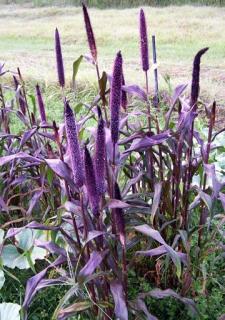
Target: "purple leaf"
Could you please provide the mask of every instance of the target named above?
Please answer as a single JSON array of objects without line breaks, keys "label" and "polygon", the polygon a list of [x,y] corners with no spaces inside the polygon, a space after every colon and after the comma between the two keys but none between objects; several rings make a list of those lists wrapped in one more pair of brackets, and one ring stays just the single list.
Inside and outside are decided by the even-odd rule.
[{"label": "purple leaf", "polygon": [[32,211],[36,204],[39,200],[43,193],[43,190],[39,190],[35,192],[29,203],[29,208],[27,212],[27,216],[30,216],[32,212]]},{"label": "purple leaf", "polygon": [[36,292],[35,291],[35,290],[39,283],[45,276],[49,268],[49,265],[48,267],[44,269],[39,273],[29,279],[28,280],[26,286],[25,296],[23,304],[24,309],[26,310],[28,307],[30,303]]},{"label": "purple leaf", "polygon": [[34,221],[21,228],[10,228],[7,233],[5,239],[7,239],[14,236],[20,232],[24,229],[26,228],[42,230],[50,230],[55,231],[59,230],[59,227],[55,226],[46,226],[37,222]]},{"label": "purple leaf", "polygon": [[164,246],[171,258],[175,265],[177,269],[177,273],[178,279],[181,275],[181,267],[180,258],[177,252],[171,247],[167,244],[158,231],[151,228],[151,227],[146,224],[145,224],[143,225],[142,225],[135,227],[135,231],[136,230],[148,236],[149,236]]},{"label": "purple leaf", "polygon": [[88,62],[93,65],[95,65],[95,61],[91,55],[87,54],[86,54],[82,56],[84,57],[84,59]]},{"label": "purple leaf", "polygon": [[147,101],[147,97],[146,92],[137,85],[131,85],[127,86],[122,86],[122,89],[128,93],[134,95],[138,97],[142,100],[146,102]]},{"label": "purple leaf", "polygon": [[1,157],[0,160],[0,166],[2,166],[12,161],[13,160],[17,159],[21,159],[29,162],[36,162],[40,164],[41,162],[42,164],[42,160],[39,159],[35,157],[29,155],[23,152],[20,152],[18,153],[6,156]]},{"label": "purple leaf", "polygon": [[105,232],[96,230],[92,230],[94,231],[89,231],[87,237],[85,244],[86,242],[86,244],[96,238],[105,234],[106,234]]},{"label": "purple leaf", "polygon": [[[149,256],[151,257],[166,254],[168,252],[165,247],[166,246],[162,245],[158,247],[150,250],[144,251],[136,251],[136,254],[139,254],[145,256]],[[186,265],[187,265],[187,255],[183,253],[179,252],[177,252],[177,254],[180,258],[181,261]]]},{"label": "purple leaf", "polygon": [[122,209],[129,208],[143,208],[143,206],[141,206],[129,204],[123,201],[116,199],[110,199],[108,203],[107,202],[107,207],[111,209],[115,209],[118,208]]},{"label": "purple leaf", "polygon": [[20,148],[36,133],[37,129],[38,128],[35,128],[25,131],[20,142]]},{"label": "purple leaf", "polygon": [[103,251],[105,252],[100,252],[94,251],[92,252],[89,259],[87,263],[80,271],[78,275],[78,279],[80,283],[82,283],[91,275],[92,275],[96,268],[99,266],[106,255],[108,251],[108,250]]},{"label": "purple leaf", "polygon": [[160,183],[156,183],[154,187],[154,195],[152,207],[151,214],[151,220],[153,223],[155,215],[159,206],[161,195],[162,187],[162,183],[158,182]]},{"label": "purple leaf", "polygon": [[67,257],[67,253],[66,253],[65,249],[61,248],[56,244],[54,242],[48,241],[44,242],[39,240],[35,240],[35,246],[45,249],[51,253],[54,254],[61,255],[65,257]]},{"label": "purple leaf", "polygon": [[225,193],[224,195],[221,191],[219,194],[219,198],[222,204],[224,210],[225,212]]},{"label": "purple leaf", "polygon": [[135,139],[132,143],[130,148],[124,151],[124,154],[130,152],[134,151],[143,150],[152,146],[160,144],[167,140],[171,135],[170,130],[168,130],[164,132],[159,134],[154,135],[150,137],[146,137],[139,139]]},{"label": "purple leaf", "polygon": [[166,114],[165,116],[166,122],[165,127],[166,129],[170,126],[169,125],[170,118],[176,103],[179,98],[185,89],[186,89],[187,85],[188,84],[181,84],[183,85],[179,85],[175,88],[172,98],[172,102],[171,106],[169,110]]},{"label": "purple leaf", "polygon": [[45,160],[48,165],[58,176],[62,178],[72,186],[74,186],[74,184],[71,172],[68,166],[62,160],[58,159],[45,159]]},{"label": "purple leaf", "polygon": [[176,103],[178,99],[187,87],[187,84],[180,84],[182,85],[178,85],[175,89],[172,97],[172,105],[176,105],[174,104]]},{"label": "purple leaf", "polygon": [[117,318],[121,320],[128,320],[128,313],[127,306],[125,300],[123,289],[123,287],[120,283],[120,282],[115,280],[110,283],[110,289],[112,293],[115,305],[115,309],[114,310],[116,317]]},{"label": "purple leaf", "polygon": [[153,289],[153,290],[147,293],[140,294],[140,297],[143,298],[150,296],[156,298],[161,299],[169,297],[172,297],[182,302],[188,307],[189,307],[193,314],[197,315],[197,311],[196,306],[193,300],[191,299],[181,297],[179,294],[174,291],[170,289],[163,290],[159,289]]},{"label": "purple leaf", "polygon": [[55,267],[65,262],[66,260],[66,258],[61,256],[59,256],[55,261],[46,268],[39,273],[32,277],[27,281],[26,287],[25,296],[23,304],[24,309],[27,310],[27,307],[28,309],[30,303],[37,291],[37,287],[45,276],[47,272],[50,268]]},{"label": "purple leaf", "polygon": [[215,164],[204,164],[204,169],[206,174],[208,178],[210,178],[212,182],[213,196],[214,199],[217,198],[220,191],[224,186],[224,183],[220,183],[218,179],[217,178],[216,173]]},{"label": "purple leaf", "polygon": [[86,310],[90,308],[92,306],[92,302],[89,300],[85,301],[76,302],[63,309],[59,310],[57,318],[59,320],[64,320],[68,319],[72,316],[76,314],[77,312],[81,312]]},{"label": "purple leaf", "polygon": [[135,309],[142,311],[146,316],[147,318],[145,319],[150,320],[158,320],[158,318],[157,318],[151,314],[149,312],[144,301],[142,299],[138,298],[135,302]]},{"label": "purple leaf", "polygon": [[125,196],[128,192],[131,186],[135,184],[140,180],[143,175],[143,174],[141,171],[137,176],[129,180],[124,189],[122,193],[123,196]]}]

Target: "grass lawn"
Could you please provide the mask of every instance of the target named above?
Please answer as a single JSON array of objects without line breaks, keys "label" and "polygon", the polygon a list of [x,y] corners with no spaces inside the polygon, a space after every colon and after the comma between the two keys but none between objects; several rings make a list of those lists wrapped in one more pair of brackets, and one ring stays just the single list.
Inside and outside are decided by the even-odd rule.
[{"label": "grass lawn", "polygon": [[[221,105],[225,97],[224,89],[225,81],[225,43],[224,22],[225,8],[182,6],[173,6],[161,8],[145,8],[149,29],[149,35],[156,34],[160,80],[160,88],[165,88],[166,84],[163,77],[169,74],[173,85],[183,83],[188,83],[191,78],[192,59],[198,50],[206,46],[210,47],[209,52],[204,56],[202,66],[201,84],[203,96],[211,99],[215,98]],[[55,7],[33,8],[27,6],[11,5],[7,6],[1,5],[0,10],[1,23],[0,28],[0,61],[5,61],[7,69],[14,70],[19,66],[25,79],[30,78],[36,82],[42,82],[46,84],[51,100],[54,93],[51,89],[56,80],[54,42],[54,31],[57,26],[61,34],[67,79],[70,81],[72,74],[72,64],[80,55],[88,52],[81,8],[73,7]],[[100,69],[111,72],[113,60],[117,51],[121,50],[123,54],[126,82],[144,84],[144,76],[140,69],[138,16],[139,8],[134,9],[108,9],[104,10],[96,9],[90,9],[91,17],[98,47]],[[95,69],[90,67],[89,63],[83,62],[78,74],[78,81],[84,84],[88,81],[93,82],[96,78]]]}]

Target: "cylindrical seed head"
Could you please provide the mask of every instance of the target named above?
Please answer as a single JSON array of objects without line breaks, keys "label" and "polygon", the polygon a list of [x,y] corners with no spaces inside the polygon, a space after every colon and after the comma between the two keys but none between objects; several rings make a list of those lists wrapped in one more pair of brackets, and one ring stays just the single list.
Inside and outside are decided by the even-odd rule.
[{"label": "cylindrical seed head", "polygon": [[111,121],[111,137],[114,144],[116,144],[118,140],[119,134],[119,116],[121,100],[122,88],[122,56],[120,50],[117,54],[114,64],[112,79],[110,95],[110,101]]},{"label": "cylindrical seed head", "polygon": [[77,186],[77,187],[81,187],[84,183],[84,169],[80,151],[80,148],[78,140],[77,133],[75,118],[72,110],[69,105],[69,104],[66,100],[65,103],[65,123],[66,133],[68,145],[68,149],[70,157],[74,181]]},{"label": "cylindrical seed head", "polygon": [[140,43],[141,55],[142,67],[143,71],[145,71],[149,70],[149,56],[148,43],[148,39],[146,22],[145,15],[143,9],[141,9],[140,12]]},{"label": "cylindrical seed head", "polygon": [[55,34],[55,43],[56,61],[57,65],[58,79],[60,86],[63,87],[65,86],[65,80],[64,69],[62,53],[61,47],[60,36],[57,28],[56,27]]}]

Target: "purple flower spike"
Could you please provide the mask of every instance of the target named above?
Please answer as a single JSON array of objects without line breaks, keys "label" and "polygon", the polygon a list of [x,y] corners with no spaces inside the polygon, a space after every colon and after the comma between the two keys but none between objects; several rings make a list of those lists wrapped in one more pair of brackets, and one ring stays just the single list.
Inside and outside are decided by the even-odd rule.
[{"label": "purple flower spike", "polygon": [[[127,99],[127,93],[123,90],[122,89],[121,104],[122,108],[126,111],[128,102]],[[125,82],[124,75],[122,72],[122,86],[125,86]]]},{"label": "purple flower spike", "polygon": [[118,140],[119,134],[119,114],[121,101],[122,89],[122,56],[120,50],[117,54],[114,64],[112,79],[111,89],[110,96],[110,100],[111,120],[111,137],[114,144],[116,144]]},{"label": "purple flower spike", "polygon": [[60,39],[59,33],[57,28],[56,27],[55,34],[55,44],[56,60],[57,64],[58,78],[60,86],[63,87],[65,86],[65,81],[64,68],[62,55]]},{"label": "purple flower spike", "polygon": [[98,107],[99,120],[98,123],[96,139],[95,152],[95,166],[96,184],[99,195],[101,195],[105,193],[105,165],[106,157],[105,136],[104,121],[102,117],[101,109]]},{"label": "purple flower spike", "polygon": [[43,100],[40,89],[39,85],[37,83],[36,88],[36,92],[37,98],[39,109],[40,114],[41,118],[42,123],[43,122],[47,122],[46,117],[45,108]]},{"label": "purple flower spike", "polygon": [[145,15],[143,9],[141,9],[140,12],[140,39],[141,53],[142,67],[143,71],[145,71],[149,70],[149,60],[148,43],[148,39],[146,22]]},{"label": "purple flower spike", "polygon": [[77,187],[81,187],[84,183],[84,172],[83,163],[81,157],[80,148],[78,140],[77,133],[75,118],[72,110],[69,105],[69,104],[66,100],[65,103],[65,125],[67,138],[68,146],[69,153],[71,161],[71,165],[73,174],[74,181],[77,186]]},{"label": "purple flower spike", "polygon": [[196,106],[194,108],[194,112],[197,108],[197,102],[199,94],[199,86],[200,68],[201,56],[210,48],[203,48],[197,53],[194,59],[193,66],[192,80],[191,95],[190,107]]},{"label": "purple flower spike", "polygon": [[92,56],[95,61],[97,61],[97,51],[95,39],[91,23],[89,15],[87,8],[84,3],[82,5],[83,9],[83,13],[85,25],[87,37],[88,42],[91,53]]},{"label": "purple flower spike", "polygon": [[84,155],[85,173],[86,186],[88,194],[89,200],[91,207],[92,211],[95,216],[99,216],[99,195],[97,190],[95,174],[94,168],[91,156],[87,148],[85,147]]},{"label": "purple flower spike", "polygon": [[[22,94],[21,90],[19,90],[18,93],[19,96],[18,101],[21,112],[25,115],[26,115],[26,103]],[[19,83],[16,77],[14,75],[13,77],[16,91],[18,89]]]}]

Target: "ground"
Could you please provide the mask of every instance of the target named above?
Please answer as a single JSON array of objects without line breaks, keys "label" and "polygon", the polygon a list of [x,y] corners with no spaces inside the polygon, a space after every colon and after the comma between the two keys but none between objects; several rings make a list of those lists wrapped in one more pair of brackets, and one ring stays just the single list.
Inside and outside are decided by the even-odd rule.
[{"label": "ground", "polygon": [[[170,75],[172,84],[189,83],[191,76],[192,61],[196,51],[209,45],[210,49],[203,59],[202,66],[201,85],[203,95],[212,99],[216,98],[220,105],[225,97],[224,91],[225,77],[224,71],[225,67],[225,43],[224,22],[225,8],[202,7],[200,11],[198,7],[187,6],[179,7],[172,6],[164,8],[155,8],[145,7],[149,31],[149,35],[156,34],[160,83],[161,89],[166,87],[163,77]],[[62,8],[58,7],[32,8],[24,6],[15,5],[11,6],[0,6],[0,15],[1,19],[0,30],[0,60],[6,62],[6,67],[13,71],[18,65],[25,77],[29,77],[36,81],[42,81],[48,85],[54,83],[56,79],[54,44],[54,29],[58,26],[61,36],[66,69],[66,76],[69,81],[72,75],[72,62],[82,54],[88,53],[81,8],[69,7]],[[126,82],[144,84],[144,77],[140,69],[138,16],[139,8],[122,10],[110,9],[105,10],[89,9],[95,33],[98,48],[100,69],[111,72],[113,60],[117,51],[121,50],[123,54]],[[95,79],[95,71],[87,63],[83,63],[78,75],[78,80],[84,83]]]}]

